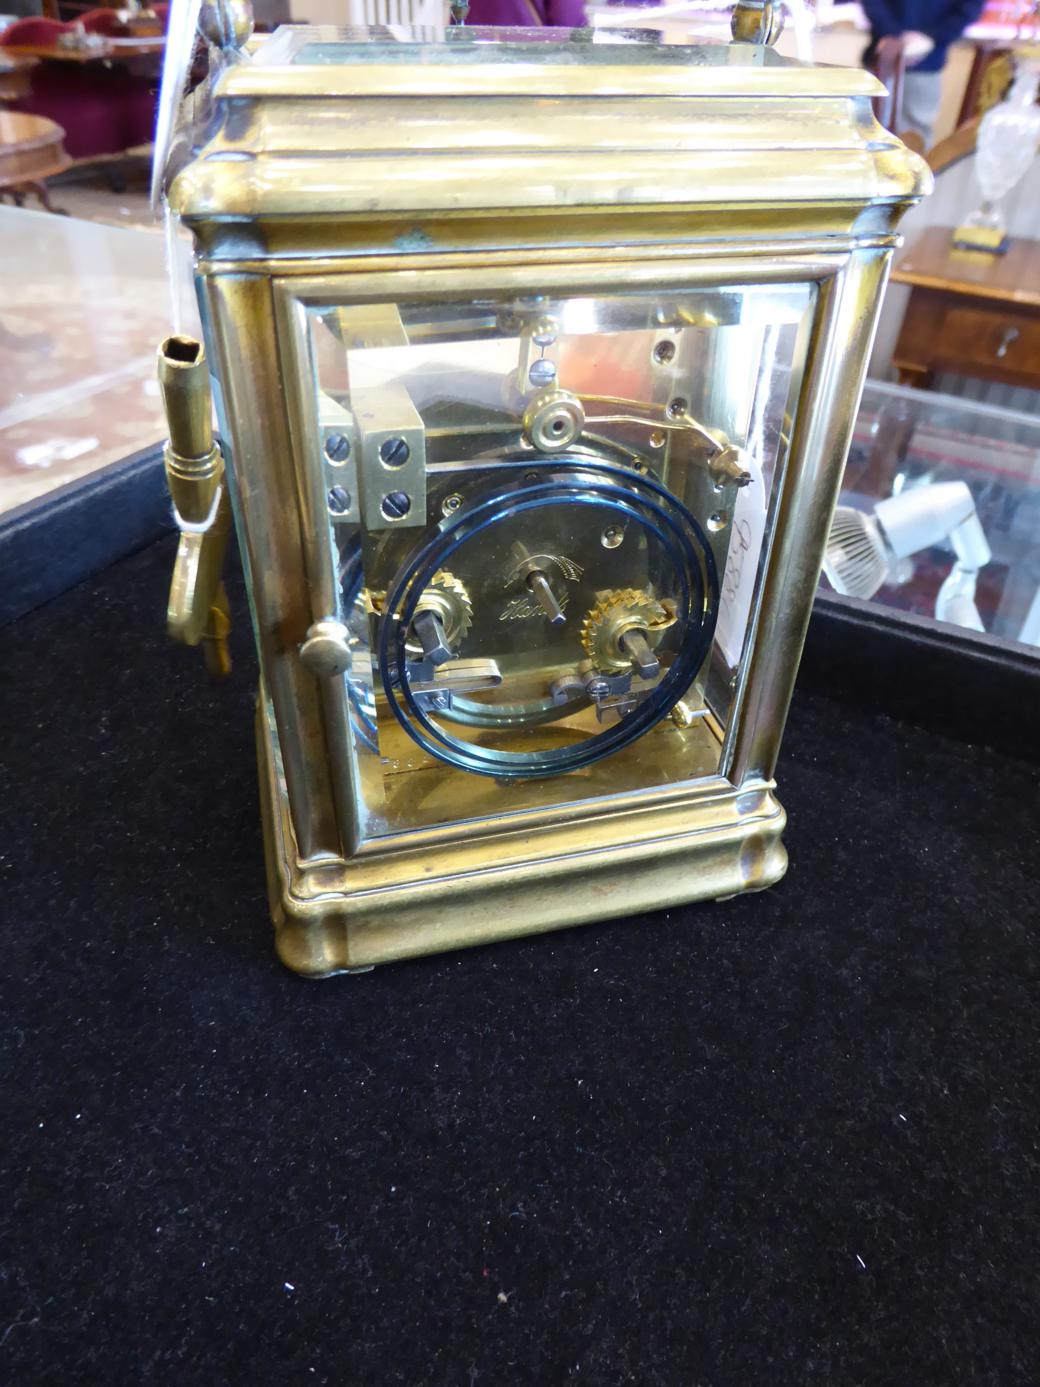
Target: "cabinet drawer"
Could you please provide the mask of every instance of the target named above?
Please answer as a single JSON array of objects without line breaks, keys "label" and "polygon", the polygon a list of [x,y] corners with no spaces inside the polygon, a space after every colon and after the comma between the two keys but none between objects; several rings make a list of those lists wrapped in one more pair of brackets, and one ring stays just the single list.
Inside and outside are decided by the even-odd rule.
[{"label": "cabinet drawer", "polygon": [[1040,318],[1020,313],[1006,313],[963,304],[950,304],[943,316],[939,349],[942,359],[953,359],[977,365],[989,365],[998,370],[1040,376]]},{"label": "cabinet drawer", "polygon": [[990,378],[1025,385],[1040,385],[1040,316],[1019,310],[1001,310],[944,293],[931,293],[918,289],[912,294],[894,357],[897,363]]}]

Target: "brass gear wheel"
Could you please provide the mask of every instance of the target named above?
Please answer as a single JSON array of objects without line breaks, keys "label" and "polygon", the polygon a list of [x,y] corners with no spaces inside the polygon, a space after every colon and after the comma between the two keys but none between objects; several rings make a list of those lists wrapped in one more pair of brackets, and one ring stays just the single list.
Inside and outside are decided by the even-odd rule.
[{"label": "brass gear wheel", "polygon": [[[414,615],[431,610],[440,620],[448,644],[455,650],[467,633],[472,623],[472,603],[465,585],[447,569],[441,569],[436,571],[420,597]],[[409,655],[421,656],[422,648],[419,642],[410,640],[405,643]]]},{"label": "brass gear wheel", "polygon": [[581,628],[581,640],[587,656],[596,670],[607,672],[622,672],[632,669],[632,662],[620,644],[621,637],[633,629],[644,632],[648,644],[653,649],[663,634],[676,620],[674,608],[641,589],[621,589],[598,592],[596,604],[587,614]]}]

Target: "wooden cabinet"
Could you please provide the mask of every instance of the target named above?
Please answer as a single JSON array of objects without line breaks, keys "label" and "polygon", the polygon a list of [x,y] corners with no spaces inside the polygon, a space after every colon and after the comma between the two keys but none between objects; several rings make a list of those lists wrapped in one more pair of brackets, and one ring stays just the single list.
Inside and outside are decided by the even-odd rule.
[{"label": "wooden cabinet", "polygon": [[947,372],[1040,389],[1040,243],[1017,238],[1003,257],[993,257],[954,249],[951,229],[933,226],[901,253],[892,274],[892,281],[908,285],[912,290],[892,360],[902,383],[927,387],[936,372]]}]

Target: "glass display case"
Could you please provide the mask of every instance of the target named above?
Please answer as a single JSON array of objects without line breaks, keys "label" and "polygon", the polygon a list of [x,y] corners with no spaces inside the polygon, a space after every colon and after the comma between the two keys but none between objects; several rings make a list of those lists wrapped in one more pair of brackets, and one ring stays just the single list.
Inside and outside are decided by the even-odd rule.
[{"label": "glass display case", "polygon": [[1040,417],[970,400],[870,380],[865,387],[825,563],[830,585],[847,594],[1039,648],[1040,632]]},{"label": "glass display case", "polygon": [[[165,428],[154,368],[155,343],[171,320],[171,286],[163,238],[157,231],[101,225],[14,207],[0,207],[0,512],[9,512],[161,441]],[[176,277],[177,310],[173,318],[189,331],[198,331],[198,314],[191,290],[189,247],[182,240],[175,243],[182,265]]]},{"label": "glass display case", "polygon": [[472,806],[493,807],[506,782],[513,808],[632,790],[652,776],[665,785],[719,772],[775,491],[797,405],[814,294],[803,284],[660,293],[474,298],[467,302],[308,305],[306,356],[311,392],[299,402],[324,450],[329,542],[340,574],[338,617],[350,630],[351,748],[366,837],[437,821],[450,803],[457,769],[490,777],[494,783],[467,791]]}]

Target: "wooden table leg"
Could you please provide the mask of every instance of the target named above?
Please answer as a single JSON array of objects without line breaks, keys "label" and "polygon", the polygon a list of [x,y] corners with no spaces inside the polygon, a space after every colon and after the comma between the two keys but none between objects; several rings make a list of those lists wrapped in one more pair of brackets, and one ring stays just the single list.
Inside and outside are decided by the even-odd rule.
[{"label": "wooden table leg", "polygon": [[54,122],[46,118],[19,112],[0,111],[0,191],[11,194],[20,206],[27,190],[33,192],[47,211],[55,212],[45,180],[67,169],[70,161],[63,147],[64,130]]},{"label": "wooden table leg", "polygon": [[35,193],[45,210],[56,215],[69,215],[67,209],[56,207],[51,200],[50,191],[46,183],[41,180],[25,183],[25,188]]}]

